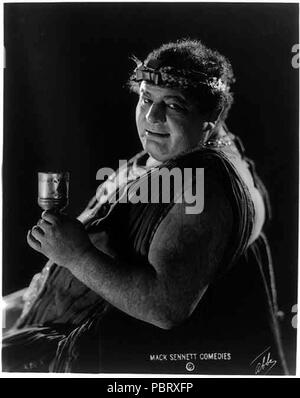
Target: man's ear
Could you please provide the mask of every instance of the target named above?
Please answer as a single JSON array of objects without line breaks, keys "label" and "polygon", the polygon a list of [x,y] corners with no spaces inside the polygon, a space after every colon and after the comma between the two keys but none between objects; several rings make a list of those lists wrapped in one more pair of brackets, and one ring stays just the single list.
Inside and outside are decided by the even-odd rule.
[{"label": "man's ear", "polygon": [[224,107],[222,107],[221,110],[216,110],[211,113],[208,120],[216,125],[217,125],[224,110]]}]

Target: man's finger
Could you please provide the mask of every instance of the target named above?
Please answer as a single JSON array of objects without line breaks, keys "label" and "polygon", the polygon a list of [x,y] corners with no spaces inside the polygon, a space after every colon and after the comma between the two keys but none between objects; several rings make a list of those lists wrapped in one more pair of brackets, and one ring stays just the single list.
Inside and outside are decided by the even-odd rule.
[{"label": "man's finger", "polygon": [[37,222],[37,226],[45,233],[50,232],[50,231],[52,224],[51,224],[47,221],[43,219],[41,219]]},{"label": "man's finger", "polygon": [[33,236],[36,240],[40,241],[40,239],[42,239],[45,234],[43,230],[39,227],[38,226],[34,226],[31,231],[31,236]]},{"label": "man's finger", "polygon": [[57,224],[59,222],[59,218],[54,214],[49,211],[44,211],[41,216],[42,219],[53,225]]},{"label": "man's finger", "polygon": [[27,234],[27,241],[30,247],[31,246],[34,250],[41,251],[41,243],[33,237],[30,230],[29,230]]}]

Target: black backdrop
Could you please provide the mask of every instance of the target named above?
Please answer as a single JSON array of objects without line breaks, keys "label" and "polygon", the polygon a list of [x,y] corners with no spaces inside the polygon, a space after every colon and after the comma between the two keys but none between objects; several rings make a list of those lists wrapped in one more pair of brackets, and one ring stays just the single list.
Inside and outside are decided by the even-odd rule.
[{"label": "black backdrop", "polygon": [[84,207],[96,188],[96,172],[101,166],[117,167],[119,159],[126,159],[140,149],[134,122],[134,106],[136,98],[123,87],[134,64],[128,59],[132,53],[142,59],[150,50],[164,42],[184,37],[199,38],[210,47],[218,49],[232,61],[237,79],[235,86],[235,103],[228,120],[229,128],[244,140],[248,156],[256,160],[257,170],[270,191],[273,208],[273,221],[268,231],[273,254],[281,307],[286,314],[283,331],[289,362],[293,360],[295,331],[290,324],[293,316],[291,309],[297,300],[298,134],[298,70],[292,67],[292,46],[298,42],[298,4],[138,3],[113,3],[33,4],[5,4],[5,30],[6,68],[4,74],[4,122],[3,215],[4,240],[3,245],[3,292],[6,294],[23,287],[29,282],[33,273],[38,272],[46,260],[27,246],[25,237],[28,229],[37,221],[41,212],[37,205],[37,171],[53,169],[70,170],[71,181],[69,214],[76,215]]}]

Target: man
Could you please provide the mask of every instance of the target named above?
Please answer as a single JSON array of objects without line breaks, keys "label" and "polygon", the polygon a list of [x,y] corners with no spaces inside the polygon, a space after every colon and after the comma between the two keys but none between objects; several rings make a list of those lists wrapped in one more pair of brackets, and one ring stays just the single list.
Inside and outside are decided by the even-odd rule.
[{"label": "man", "polygon": [[[262,230],[265,219],[264,188],[239,149],[239,141],[226,129],[225,120],[233,100],[231,88],[234,78],[230,63],[220,54],[207,48],[199,41],[184,40],[164,45],[150,53],[144,63],[136,59],[137,66],[129,82],[130,89],[140,95],[136,110],[136,123],[143,151],[130,160],[127,169],[121,168],[101,186],[85,211],[76,220],[50,212],[44,212],[40,221],[27,234],[28,245],[50,259],[39,280],[39,288],[31,287],[33,292],[15,330],[5,339],[7,369],[59,371],[89,371],[175,373],[189,372],[187,361],[193,359],[193,369],[199,373],[255,373],[257,363],[250,365],[257,355],[267,348],[272,356],[273,372],[283,373],[284,362],[276,316],[276,297],[270,300],[262,256],[266,253]],[[172,190],[169,203],[121,203],[121,195],[138,192],[143,182],[149,187],[150,178],[158,178],[163,167],[184,173],[188,169],[194,170],[193,178],[180,192]],[[204,208],[187,215],[187,190],[190,196],[200,182],[196,169],[204,169]],[[20,356],[22,344],[36,353],[12,363],[12,349],[18,347]]]}]

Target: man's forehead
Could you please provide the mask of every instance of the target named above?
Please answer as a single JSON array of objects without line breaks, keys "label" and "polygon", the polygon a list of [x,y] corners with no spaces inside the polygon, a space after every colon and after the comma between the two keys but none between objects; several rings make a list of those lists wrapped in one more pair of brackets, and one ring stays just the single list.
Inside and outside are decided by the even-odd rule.
[{"label": "man's forehead", "polygon": [[165,97],[178,97],[178,98],[187,102],[187,98],[186,97],[182,91],[178,89],[176,89],[154,85],[145,81],[143,81],[140,86],[140,92],[143,93],[148,93],[154,96]]}]

